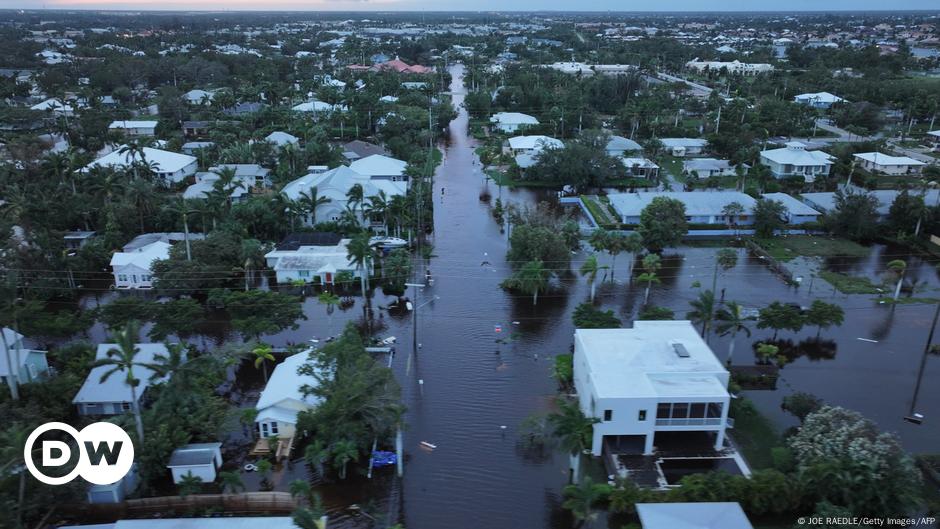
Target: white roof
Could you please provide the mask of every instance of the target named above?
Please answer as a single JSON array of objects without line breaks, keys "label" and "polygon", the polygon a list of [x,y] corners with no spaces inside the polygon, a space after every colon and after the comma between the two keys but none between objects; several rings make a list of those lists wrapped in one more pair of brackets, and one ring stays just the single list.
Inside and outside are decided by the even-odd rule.
[{"label": "white roof", "polygon": [[635,166],[638,166],[642,168],[651,169],[658,168],[660,167],[650,160],[645,158],[631,157],[621,157],[621,163],[626,167],[631,168]]},{"label": "white roof", "polygon": [[754,529],[738,502],[698,502],[696,503],[637,503],[636,507],[643,529]]},{"label": "white roof", "polygon": [[382,102],[393,103],[398,102],[399,98],[395,96],[386,95],[379,98],[379,101]]},{"label": "white roof", "polygon": [[[318,403],[318,398],[313,396],[304,396],[300,388],[304,385],[316,386],[318,383],[316,377],[298,374],[298,368],[304,364],[309,358],[309,351],[287,357],[284,361],[276,366],[259,398],[255,408],[259,411],[259,418],[261,413],[266,413],[265,409],[273,407],[286,400],[313,407]],[[292,418],[296,421],[296,411]]]},{"label": "white roof", "polygon": [[343,112],[347,111],[347,107],[338,104],[334,105],[324,102],[316,100],[299,104],[292,107],[292,111],[303,112],[331,112],[336,111]]},{"label": "white roof", "polygon": [[803,202],[786,193],[777,192],[775,193],[766,193],[762,195],[763,198],[780,202],[785,206],[789,213],[793,215],[810,216],[818,216],[822,214]]},{"label": "white roof", "polygon": [[153,261],[169,259],[169,253],[171,245],[162,241],[157,241],[146,245],[131,252],[115,252],[112,256],[110,263],[112,267],[118,268],[132,265],[140,268],[144,270],[149,270]]},{"label": "white roof", "polygon": [[776,149],[761,151],[760,156],[778,164],[800,166],[832,165],[832,156],[822,151],[809,151],[805,149],[805,144],[798,142],[788,142],[785,147]]},{"label": "white roof", "polygon": [[215,95],[211,92],[199,89],[195,89],[189,91],[185,93],[183,97],[188,100],[192,102],[201,102],[205,98],[211,101]]},{"label": "white roof", "polygon": [[[91,370],[80,389],[72,401],[74,403],[131,402],[131,388],[124,383],[126,375],[123,370],[111,375],[105,382],[101,382],[101,376],[112,368],[112,366],[99,366]],[[160,354],[165,355],[169,354],[166,347],[163,343],[139,343],[134,345],[139,351],[136,356],[136,362],[145,363],[153,363],[156,355]],[[154,372],[146,367],[136,366],[133,370],[134,377],[140,380],[137,390],[138,400],[150,384],[150,378]],[[116,344],[103,343],[98,345],[96,359],[105,359],[109,350],[117,348]]]},{"label": "white roof", "polygon": [[496,123],[513,125],[536,125],[540,122],[534,117],[526,114],[514,112],[500,112],[493,115],[490,119],[491,122]]},{"label": "white roof", "polygon": [[724,207],[731,203],[736,202],[743,206],[746,215],[752,211],[756,201],[750,196],[744,193],[733,191],[699,191],[697,192],[653,192],[631,193],[617,193],[608,195],[611,204],[622,216],[639,216],[643,209],[649,205],[655,197],[666,197],[681,201],[685,206],[687,216],[698,216],[721,215]]},{"label": "white roof", "polygon": [[661,138],[660,140],[663,145],[668,148],[683,147],[697,147],[704,148],[707,144],[707,140],[699,138]]},{"label": "white roof", "polygon": [[884,166],[923,166],[927,164],[906,156],[893,156],[875,152],[853,154],[855,157],[874,164]]},{"label": "white roof", "polygon": [[379,190],[383,190],[388,196],[405,195],[407,188],[407,183],[403,181],[394,181],[387,179],[378,179],[374,180],[346,166],[340,166],[325,172],[308,174],[285,185],[282,191],[285,195],[293,200],[297,200],[302,192],[309,192],[313,187],[317,187],[319,195],[329,198],[335,203],[345,204],[347,200],[346,193],[356,184],[360,184],[366,197],[377,195]]},{"label": "white roof", "polygon": [[[12,329],[4,327],[2,330],[3,337],[8,347],[10,352],[9,356],[11,363],[15,363],[17,358],[16,353],[16,343],[25,337],[21,334],[17,333]],[[28,354],[31,350],[21,343],[20,348],[19,363],[21,368],[26,363]],[[6,376],[8,373],[6,361],[0,361],[0,376]],[[4,352],[2,348],[4,342],[0,342],[0,355]]]},{"label": "white roof", "polygon": [[638,151],[642,150],[642,146],[635,141],[618,135],[612,135],[609,140],[605,148],[607,151]]},{"label": "white roof", "polygon": [[695,158],[683,162],[683,168],[686,172],[709,170],[725,170],[731,167],[730,161],[713,158]]},{"label": "white roof", "polygon": [[341,239],[336,245],[330,246],[315,245],[301,246],[296,250],[275,250],[265,255],[266,259],[279,258],[274,268],[275,271],[296,270],[308,270],[316,274],[333,273],[342,270],[352,270],[357,267],[350,261],[347,247],[351,239]]},{"label": "white roof", "polygon": [[288,133],[280,131],[276,131],[271,133],[267,136],[265,138],[266,141],[273,143],[279,146],[290,144],[295,144],[299,142],[299,138]]},{"label": "white roof", "polygon": [[357,160],[351,163],[349,167],[360,174],[368,176],[403,176],[408,162],[387,156],[378,154],[373,154]]},{"label": "white roof", "polygon": [[109,129],[113,129],[150,128],[154,128],[158,125],[158,121],[153,121],[149,120],[145,121],[133,121],[125,120],[123,121],[114,121],[109,125]]},{"label": "white roof", "polygon": [[267,529],[297,529],[291,517],[225,517],[221,518],[190,518],[121,520],[114,523],[64,527],[59,529],[75,529],[79,528],[86,529],[256,529],[261,526]]},{"label": "white roof", "polygon": [[[856,189],[855,193],[866,193],[875,197],[878,202],[877,211],[878,215],[887,215],[893,202],[902,191],[896,190],[888,190],[860,191]],[[802,193],[802,197],[817,207],[825,211],[832,210],[835,206],[835,192],[818,192],[816,193]],[[929,205],[938,203],[940,199],[940,190],[934,189],[929,189],[924,192],[912,190],[908,192],[912,196],[919,196],[923,197],[924,202]]]},{"label": "white roof", "polygon": [[37,110],[41,111],[52,110],[59,112],[71,112],[73,109],[70,105],[66,104],[55,98],[51,98],[32,106],[30,110]]},{"label": "white roof", "polygon": [[[196,162],[197,158],[189,155],[176,153],[148,147],[143,147],[143,158],[148,163],[156,163],[158,173],[175,173]],[[85,170],[89,170],[96,166],[109,167],[123,167],[128,166],[139,159],[138,155],[120,151],[125,146],[121,146],[110,153],[86,165]]]},{"label": "white roof", "polygon": [[508,139],[509,147],[514,150],[545,149],[564,148],[564,143],[560,140],[542,135],[533,135],[529,136],[517,136]]},{"label": "white roof", "polygon": [[827,92],[820,92],[818,93],[807,93],[798,95],[794,97],[794,101],[808,101],[826,103],[837,103],[846,101],[845,99]]},{"label": "white roof", "polygon": [[930,131],[926,133],[929,135],[935,137],[940,138],[940,130],[934,130],[936,131]]},{"label": "white roof", "polygon": [[[727,371],[689,321],[635,321],[632,329],[576,329],[574,338],[581,343],[584,357],[596,395],[600,398],[679,397],[685,396],[727,397],[725,385],[719,376],[727,377]],[[682,344],[689,357],[680,357],[676,351],[675,344]]]}]

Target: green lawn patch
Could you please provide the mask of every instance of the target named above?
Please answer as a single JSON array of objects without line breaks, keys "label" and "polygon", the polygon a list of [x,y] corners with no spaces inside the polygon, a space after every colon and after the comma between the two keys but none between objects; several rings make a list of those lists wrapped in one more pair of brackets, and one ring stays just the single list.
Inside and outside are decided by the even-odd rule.
[{"label": "green lawn patch", "polygon": [[674,177],[678,181],[685,182],[685,178],[683,175],[683,160],[684,159],[666,155],[661,157],[657,164],[660,166],[661,170],[664,170]]},{"label": "green lawn patch", "polygon": [[828,282],[839,291],[845,294],[878,294],[882,293],[882,289],[873,283],[866,277],[851,276],[831,271],[820,271],[819,276],[823,279]]},{"label": "green lawn patch", "polygon": [[596,196],[582,195],[580,198],[583,203],[594,218],[598,225],[605,228],[612,227],[617,223],[611,216],[607,209],[606,205],[600,202]]},{"label": "green lawn patch", "polygon": [[870,249],[857,243],[845,239],[810,236],[788,236],[786,237],[777,237],[770,239],[754,239],[754,241],[778,261],[789,261],[799,256],[820,257],[833,257],[837,256],[862,257],[869,255]]},{"label": "green lawn patch", "polygon": [[896,301],[891,297],[881,297],[875,298],[879,303],[894,304],[935,304],[940,303],[940,299],[927,297],[901,297]]},{"label": "green lawn patch", "polygon": [[751,401],[742,397],[731,401],[731,415],[735,420],[734,429],[728,430],[751,469],[773,468],[772,448],[783,446],[783,441],[781,436],[770,420],[759,412]]},{"label": "green lawn patch", "polygon": [[630,187],[639,188],[654,187],[658,185],[657,183],[648,179],[639,177],[625,177],[627,178],[610,180],[605,182],[604,186],[623,187]]}]

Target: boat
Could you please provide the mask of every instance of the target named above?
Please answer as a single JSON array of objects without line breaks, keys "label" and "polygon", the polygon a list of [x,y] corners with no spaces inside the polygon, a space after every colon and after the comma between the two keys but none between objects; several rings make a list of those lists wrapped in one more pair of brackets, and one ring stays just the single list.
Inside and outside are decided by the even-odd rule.
[{"label": "boat", "polygon": [[408,247],[408,241],[397,237],[378,236],[370,238],[370,246],[375,246],[384,249],[394,249]]}]

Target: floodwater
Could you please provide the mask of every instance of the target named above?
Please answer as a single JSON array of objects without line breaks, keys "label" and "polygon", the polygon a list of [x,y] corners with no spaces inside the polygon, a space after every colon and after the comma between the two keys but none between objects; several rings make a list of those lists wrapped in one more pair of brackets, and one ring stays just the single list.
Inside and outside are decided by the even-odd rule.
[{"label": "floodwater", "polygon": [[[347,507],[354,502],[380,521],[400,521],[408,528],[570,528],[575,524],[560,507],[567,478],[567,457],[559,452],[534,458],[517,448],[518,425],[529,415],[549,411],[558,388],[550,375],[553,356],[569,352],[574,330],[570,313],[588,297],[589,284],[574,272],[561,271],[554,287],[533,306],[531,297],[507,293],[498,286],[512,271],[505,259],[507,238],[490,214],[491,205],[478,198],[486,184],[467,129],[467,113],[462,110],[452,124],[446,154],[434,178],[435,224],[431,262],[418,261],[418,278],[428,265],[435,282],[417,294],[417,352],[412,355],[412,314],[378,309],[379,337],[397,336],[397,353],[390,363],[401,385],[406,414],[404,477],[397,481],[391,468],[378,471],[372,480],[356,475],[345,483],[318,486],[331,513],[331,527],[369,527],[369,516],[352,516]],[[808,305],[817,297],[843,305],[847,317],[844,326],[822,331],[823,340],[815,340],[816,328],[780,333],[779,339],[792,341],[777,391],[748,391],[748,397],[783,430],[796,422],[779,408],[782,397],[794,391],[812,392],[832,404],[859,410],[885,430],[898,433],[905,447],[914,452],[936,451],[940,441],[940,356],[927,357],[916,410],[926,416],[920,427],[901,420],[909,412],[934,306],[913,304],[890,307],[876,304],[869,296],[834,295],[827,284],[818,280],[813,287],[789,288],[759,260],[739,250],[738,265],[717,277],[717,292],[754,310],[776,300]],[[665,254],[660,283],[652,288],[649,303],[673,309],[678,317],[684,317],[690,301],[713,281],[715,247],[682,247]],[[614,311],[628,326],[642,307],[644,286],[629,282],[632,256],[622,255],[615,262],[601,253],[601,264],[615,264],[614,279],[598,286],[597,305]],[[336,334],[346,322],[360,319],[362,312],[358,295],[355,306],[336,310],[331,320],[314,296],[304,300],[305,319],[298,328],[265,338],[270,344],[281,346]],[[752,336],[738,335],[734,364],[754,363],[751,343],[771,338],[772,332],[751,326]],[[498,189],[490,182],[491,197],[527,205],[552,197],[550,192]],[[454,104],[463,101],[462,65],[451,68]],[[720,359],[726,358],[729,337],[709,337]],[[372,305],[384,308],[395,299],[376,290]],[[571,270],[575,272],[589,252],[589,248],[573,256]],[[235,339],[222,325],[211,340]],[[303,478],[307,471],[296,463],[290,471]],[[918,264],[918,277],[930,278],[930,270]],[[437,445],[435,450],[422,449],[421,441]],[[884,256],[873,256],[871,263],[883,263]],[[867,265],[844,262],[845,269]],[[96,327],[91,336],[99,339],[102,330]]]}]

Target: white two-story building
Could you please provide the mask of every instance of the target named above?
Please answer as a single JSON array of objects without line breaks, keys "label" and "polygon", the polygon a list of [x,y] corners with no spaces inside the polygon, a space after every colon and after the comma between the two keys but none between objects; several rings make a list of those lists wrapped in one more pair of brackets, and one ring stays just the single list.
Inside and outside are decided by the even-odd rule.
[{"label": "white two-story building", "polygon": [[119,252],[114,253],[110,262],[115,280],[115,288],[122,289],[150,289],[153,285],[153,274],[151,266],[155,260],[169,260],[171,244],[159,240],[131,251]]},{"label": "white two-story building", "polygon": [[761,151],[760,156],[761,163],[767,166],[776,179],[796,176],[804,177],[805,182],[814,182],[817,176],[827,176],[833,163],[834,157],[822,151],[815,151],[807,150],[805,144],[793,141],[787,143],[784,148]]},{"label": "white two-story building", "polygon": [[587,416],[599,419],[593,428],[592,455],[601,456],[606,441],[614,444],[641,440],[644,454],[654,454],[656,445],[656,434],[662,432],[707,432],[713,434],[715,449],[723,448],[728,419],[730,396],[727,390],[729,373],[689,321],[635,321],[632,329],[577,329],[574,338],[574,381],[581,411]]}]

